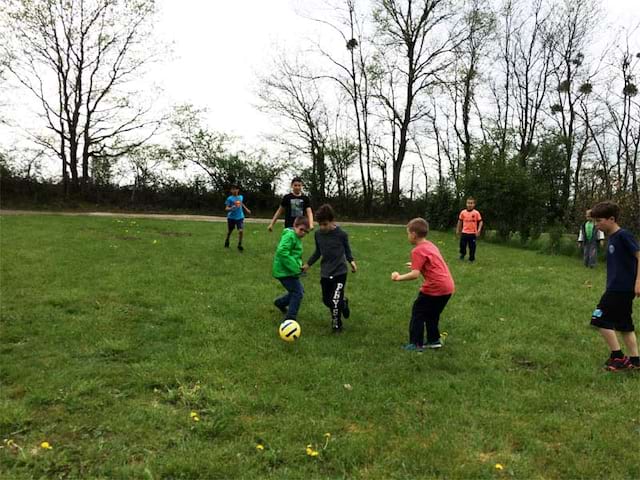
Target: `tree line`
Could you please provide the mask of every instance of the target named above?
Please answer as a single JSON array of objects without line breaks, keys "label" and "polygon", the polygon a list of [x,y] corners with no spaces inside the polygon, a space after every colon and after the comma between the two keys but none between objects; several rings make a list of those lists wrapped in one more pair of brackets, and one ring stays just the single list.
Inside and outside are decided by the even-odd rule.
[{"label": "tree line", "polygon": [[450,226],[466,195],[476,196],[489,224],[505,237],[516,231],[526,238],[547,229],[572,226],[580,220],[588,206],[601,199],[614,199],[624,207],[626,224],[640,231],[639,167],[640,121],[637,81],[640,47],[634,40],[635,27],[615,31],[608,43],[601,37],[608,20],[598,0],[327,0],[322,8],[300,13],[321,35],[275,53],[268,71],[259,77],[257,108],[278,123],[268,151],[260,146],[249,152],[237,149],[232,138],[208,128],[200,107],[186,104],[160,114],[153,110],[153,100],[141,94],[138,80],[161,55],[153,41],[154,1],[120,2],[113,0],[9,0],[2,9],[3,59],[0,78],[20,84],[35,100],[46,128],[32,133],[33,152],[4,152],[4,177],[19,178],[37,173],[33,165],[52,156],[60,164],[59,182],[65,195],[91,195],[124,185],[132,203],[144,193],[181,180],[170,172],[189,170],[206,190],[222,192],[230,181],[240,181],[250,193],[274,197],[277,182],[294,173],[301,173],[317,202],[331,200],[353,216],[371,217],[415,212],[426,216],[443,228]]}]

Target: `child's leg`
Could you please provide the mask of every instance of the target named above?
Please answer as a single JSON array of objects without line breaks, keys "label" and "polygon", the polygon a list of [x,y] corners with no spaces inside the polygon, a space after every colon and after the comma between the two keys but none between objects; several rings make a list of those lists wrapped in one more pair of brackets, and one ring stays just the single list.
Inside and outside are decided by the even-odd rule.
[{"label": "child's leg", "polygon": [[623,340],[627,349],[627,354],[631,357],[639,357],[638,349],[637,340],[634,330],[630,332],[622,332]]},{"label": "child's leg", "polygon": [[331,300],[333,288],[333,283],[331,279],[322,277],[321,279],[321,283],[322,297],[323,303],[327,308],[331,308]]},{"label": "child's leg", "polygon": [[618,339],[616,335],[615,330],[603,328],[598,328],[599,333],[604,339],[611,352],[618,351],[620,350],[620,345]]},{"label": "child's leg", "polygon": [[304,294],[304,289],[298,277],[287,277],[280,280],[289,293],[289,297],[287,318],[292,319],[296,319]]},{"label": "child's leg", "polygon": [[445,295],[447,296],[430,297],[428,312],[426,318],[427,342],[432,343],[438,342],[440,338],[439,324],[440,316],[451,296],[452,295]]},{"label": "child's leg", "polygon": [[426,296],[420,293],[418,297],[414,302],[412,310],[412,314],[409,326],[409,342],[420,347],[424,345],[424,338],[425,322],[426,310],[428,301]]},{"label": "child's leg", "polygon": [[466,247],[467,243],[466,234],[462,233],[460,235],[459,250],[460,254],[460,258],[463,259],[466,255]]},{"label": "child's leg", "polygon": [[234,226],[234,222],[230,219],[227,220],[228,228],[227,235],[225,241],[225,247],[228,247],[229,245],[230,238],[232,231],[233,233]]},{"label": "child's leg", "polygon": [[476,236],[474,235],[469,235],[468,239],[469,247],[469,260],[471,261],[475,261],[476,245]]},{"label": "child's leg", "polygon": [[241,247],[242,245],[244,229],[244,222],[243,220],[239,220],[237,223],[238,235],[239,236],[238,247]]},{"label": "child's leg", "polygon": [[344,288],[346,281],[346,275],[341,275],[333,278],[333,286],[331,294],[331,307],[330,307],[332,319],[332,325],[334,329],[338,329],[342,328],[342,313],[344,302]]}]

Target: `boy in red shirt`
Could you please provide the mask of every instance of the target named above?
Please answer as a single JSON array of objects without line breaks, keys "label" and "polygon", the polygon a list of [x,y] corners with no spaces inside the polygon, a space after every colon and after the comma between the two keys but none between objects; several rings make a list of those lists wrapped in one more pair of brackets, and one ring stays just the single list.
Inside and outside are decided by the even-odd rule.
[{"label": "boy in red shirt", "polygon": [[482,217],[479,211],[475,210],[476,202],[474,198],[470,197],[466,201],[466,209],[460,212],[456,232],[460,237],[460,259],[463,261],[466,255],[467,245],[469,246],[469,262],[475,262],[476,242],[481,233],[483,224]]},{"label": "boy in red shirt", "polygon": [[[431,242],[426,240],[429,227],[427,221],[422,218],[415,218],[407,224],[407,235],[409,242],[415,246],[411,253],[411,262],[407,264],[412,272],[402,275],[397,272],[391,273],[391,280],[396,281],[414,280],[423,275],[424,281],[418,296],[413,305],[412,314],[409,329],[410,343],[405,346],[405,350],[421,352],[426,348],[436,349],[442,347],[438,325],[441,314],[455,290],[454,282],[447,265],[438,248]],[[424,336],[425,324],[427,332],[427,344],[424,343]]]}]

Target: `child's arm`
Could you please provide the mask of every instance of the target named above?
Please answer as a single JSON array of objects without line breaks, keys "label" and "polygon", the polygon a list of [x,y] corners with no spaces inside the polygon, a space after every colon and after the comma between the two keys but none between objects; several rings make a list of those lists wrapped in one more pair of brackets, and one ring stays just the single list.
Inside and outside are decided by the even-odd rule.
[{"label": "child's arm", "polygon": [[459,219],[457,224],[456,231],[456,235],[460,235],[462,230],[462,220]]},{"label": "child's arm", "polygon": [[242,207],[246,212],[246,213],[250,214],[252,213],[250,209],[243,203],[242,202]]},{"label": "child's arm", "polygon": [[310,231],[314,229],[314,219],[312,210],[309,206],[308,208],[307,206],[306,213],[308,219]]},{"label": "child's arm", "polygon": [[482,231],[483,225],[483,220],[479,220],[478,225],[477,237],[480,237]]},{"label": "child's arm", "polygon": [[412,271],[408,273],[403,275],[398,272],[393,272],[391,275],[391,279],[394,281],[405,281],[418,279],[420,276],[420,270],[410,270]]},{"label": "child's arm", "polygon": [[300,273],[300,265],[297,260],[293,257],[291,253],[292,247],[292,237],[289,235],[283,235],[278,246],[276,250],[276,254],[281,260],[283,267],[287,270],[293,272]]},{"label": "child's arm", "polygon": [[285,211],[283,207],[279,206],[274,215],[269,225],[268,226],[268,231],[272,231],[274,226],[281,214]]},{"label": "child's arm", "polygon": [[345,232],[343,239],[343,245],[345,253],[346,260],[348,261],[351,267],[352,271],[352,273],[356,273],[357,271],[357,266],[351,250],[350,244],[349,243],[348,234]]},{"label": "child's arm", "polygon": [[317,239],[317,236],[315,239],[315,250],[314,252],[308,260],[303,266],[302,268],[303,272],[306,272],[321,256],[321,254]]}]

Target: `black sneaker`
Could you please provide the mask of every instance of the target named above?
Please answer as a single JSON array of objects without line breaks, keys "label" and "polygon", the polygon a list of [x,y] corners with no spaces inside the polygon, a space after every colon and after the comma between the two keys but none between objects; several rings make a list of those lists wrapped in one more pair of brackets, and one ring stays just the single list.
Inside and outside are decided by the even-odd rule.
[{"label": "black sneaker", "polygon": [[438,340],[434,342],[427,342],[424,346],[425,349],[437,349],[442,348],[442,344],[440,340]]},{"label": "black sneaker", "polygon": [[343,301],[343,311],[342,311],[344,318],[347,318],[347,320],[350,316],[349,300],[345,298]]},{"label": "black sneaker", "polygon": [[229,248],[230,247],[230,243],[228,239],[227,239],[224,244],[225,249],[226,248]]},{"label": "black sneaker", "polygon": [[240,252],[243,252],[244,250],[243,246],[240,244],[238,244],[238,247],[237,247]]},{"label": "black sneaker", "polygon": [[627,371],[634,369],[633,365],[630,361],[628,357],[619,358],[611,359],[607,360],[605,366],[605,370],[612,372]]},{"label": "black sneaker", "polygon": [[277,303],[277,301],[274,301],[274,306],[279,309],[282,313],[286,315],[288,310],[287,307],[282,306]]},{"label": "black sneaker", "polygon": [[335,333],[341,333],[343,332],[343,328],[342,326],[338,326],[334,325],[333,327],[332,325],[332,332]]},{"label": "black sneaker", "polygon": [[460,255],[459,258],[461,261],[464,261],[465,257],[464,255]]}]

